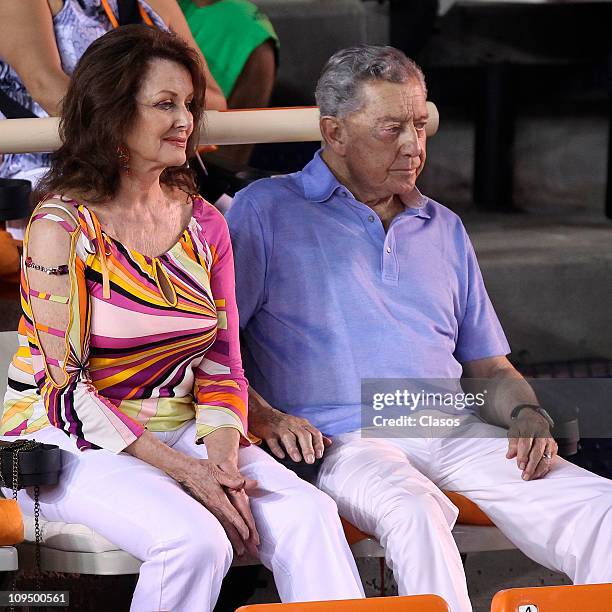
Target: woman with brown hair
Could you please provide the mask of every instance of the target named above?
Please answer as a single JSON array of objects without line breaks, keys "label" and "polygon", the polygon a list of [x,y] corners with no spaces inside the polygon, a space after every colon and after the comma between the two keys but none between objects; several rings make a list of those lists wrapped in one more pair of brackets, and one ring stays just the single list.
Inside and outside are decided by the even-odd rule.
[{"label": "woman with brown hair", "polygon": [[[232,252],[226,223],[220,214],[199,196],[186,161],[196,148],[206,85],[198,56],[178,36],[144,26],[129,26],[108,33],[93,43],[78,63],[63,105],[61,127],[63,146],[52,156],[50,172],[40,184],[47,194],[32,216],[24,244],[20,346],[11,366],[0,432],[5,436],[27,436],[62,447],[64,466],[60,485],[41,491],[41,513],[46,520],[83,523],[143,561],[131,610],[207,610],[213,607],[234,554],[256,556],[273,571],[282,601],[359,597],[364,593],[332,499],[296,477],[247,439],[247,385],[241,365]],[[24,492],[19,499],[25,512],[32,512],[32,499]]]}]

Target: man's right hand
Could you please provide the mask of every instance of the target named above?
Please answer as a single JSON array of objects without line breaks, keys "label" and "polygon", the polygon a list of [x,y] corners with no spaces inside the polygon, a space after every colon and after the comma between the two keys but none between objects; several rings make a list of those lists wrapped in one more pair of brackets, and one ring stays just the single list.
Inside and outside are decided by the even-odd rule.
[{"label": "man's right hand", "polygon": [[257,392],[249,388],[249,431],[266,442],[272,453],[280,459],[285,459],[285,452],[295,462],[304,461],[309,464],[313,464],[315,460],[322,458],[326,447],[332,445],[332,440],[324,435],[306,419],[286,414],[270,406]]}]

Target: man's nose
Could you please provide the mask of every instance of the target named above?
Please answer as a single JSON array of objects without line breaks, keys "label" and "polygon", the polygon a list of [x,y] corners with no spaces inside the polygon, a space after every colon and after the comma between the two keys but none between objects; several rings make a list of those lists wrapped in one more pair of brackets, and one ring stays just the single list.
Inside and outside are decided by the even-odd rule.
[{"label": "man's nose", "polygon": [[419,156],[421,152],[421,148],[416,128],[414,126],[410,125],[403,130],[401,137],[400,149],[402,154],[407,156],[414,157]]}]

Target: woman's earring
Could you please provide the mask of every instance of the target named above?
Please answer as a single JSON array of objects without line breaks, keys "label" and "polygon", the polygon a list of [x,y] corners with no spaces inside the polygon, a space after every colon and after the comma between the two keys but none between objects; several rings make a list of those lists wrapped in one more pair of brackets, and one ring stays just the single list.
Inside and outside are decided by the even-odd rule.
[{"label": "woman's earring", "polygon": [[122,145],[117,148],[117,154],[120,167],[123,172],[129,173],[129,161],[130,157],[128,149]]}]

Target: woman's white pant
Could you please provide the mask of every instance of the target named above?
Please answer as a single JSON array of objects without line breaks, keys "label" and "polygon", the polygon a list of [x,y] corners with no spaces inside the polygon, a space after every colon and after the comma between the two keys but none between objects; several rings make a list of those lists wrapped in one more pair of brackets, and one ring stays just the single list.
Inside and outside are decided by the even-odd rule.
[{"label": "woman's white pant", "polygon": [[384,547],[388,565],[393,571],[401,595],[432,593],[445,597],[453,612],[471,611],[461,558],[451,533],[458,511],[440,489],[459,492],[478,504],[504,534],[529,557],[548,568],[565,573],[576,583],[612,582],[612,482],[558,458],[552,471],[542,480],[523,481],[516,462],[505,458],[508,444],[505,430],[485,424],[472,418],[465,423],[457,437],[438,438],[430,437],[368,439],[357,433],[338,435],[328,450],[318,480],[319,487],[336,500],[341,515],[365,532],[375,535]]},{"label": "woman's white pant", "polygon": [[[232,563],[232,548],[223,529],[215,517],[163,472],[125,453],[116,455],[104,450],[79,451],[72,439],[52,426],[27,437],[58,445],[63,449],[63,470],[59,486],[40,488],[41,513],[46,520],[85,524],[143,562],[131,606],[133,612],[168,610],[175,612],[209,611],[215,606],[223,578]],[[247,477],[258,481],[259,487],[249,498],[261,541],[259,549],[261,562],[273,572],[280,597],[285,602],[363,597],[363,590],[353,558],[344,536],[335,504],[330,498],[286,469],[258,447],[252,446],[239,450],[239,470]],[[206,445],[195,445],[195,427],[193,423],[175,431],[156,435],[168,445],[186,454],[206,459]],[[20,491],[18,500],[26,514],[33,514],[31,491]]]}]

